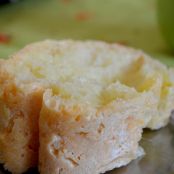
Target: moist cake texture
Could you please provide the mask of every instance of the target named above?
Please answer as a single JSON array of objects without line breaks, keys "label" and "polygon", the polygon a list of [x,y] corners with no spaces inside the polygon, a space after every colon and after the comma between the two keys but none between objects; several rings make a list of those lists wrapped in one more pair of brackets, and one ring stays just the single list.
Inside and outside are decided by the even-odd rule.
[{"label": "moist cake texture", "polygon": [[27,46],[7,60],[2,60],[0,64],[0,161],[7,169],[13,173],[22,173],[31,167],[39,165],[40,173],[47,174],[87,174],[91,173],[95,174],[102,173],[111,169],[125,165],[134,159],[143,154],[143,150],[139,145],[143,128],[157,129],[165,126],[168,122],[170,114],[173,108],[174,99],[173,70],[169,69],[164,65],[145,54],[141,51],[125,47],[118,44],[109,44],[97,41],[74,41],[70,40],[60,41],[47,40],[42,42],[35,43]]}]

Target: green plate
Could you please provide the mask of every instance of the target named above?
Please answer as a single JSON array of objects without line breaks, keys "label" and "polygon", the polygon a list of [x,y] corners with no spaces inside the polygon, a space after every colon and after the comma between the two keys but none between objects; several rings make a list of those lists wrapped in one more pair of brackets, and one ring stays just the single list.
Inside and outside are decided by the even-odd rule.
[{"label": "green plate", "polygon": [[[159,31],[157,19],[156,5],[155,0],[75,0],[21,0],[17,3],[0,7],[0,58],[6,58],[29,43],[46,39],[79,39],[84,40],[89,39],[102,40],[110,42],[117,42],[143,50],[169,66],[174,66],[174,55],[171,54]],[[174,127],[171,123],[169,126],[158,131],[145,131],[141,143],[147,154],[143,157],[134,161],[127,166],[120,169],[116,169],[108,173],[112,174],[174,174]],[[2,38],[5,33],[6,38]]]},{"label": "green plate", "polygon": [[171,55],[164,41],[163,40],[158,27],[156,11],[156,0],[106,0],[36,0],[20,0],[19,3],[11,5],[4,6],[0,8],[0,33],[8,34],[11,38],[10,42],[5,44],[0,43],[0,57],[5,58],[25,45],[32,42],[49,38],[54,39],[63,39],[67,38],[78,39],[94,39],[112,42],[120,42],[136,48],[142,49],[156,58],[158,58],[168,65],[174,65],[174,55]]}]

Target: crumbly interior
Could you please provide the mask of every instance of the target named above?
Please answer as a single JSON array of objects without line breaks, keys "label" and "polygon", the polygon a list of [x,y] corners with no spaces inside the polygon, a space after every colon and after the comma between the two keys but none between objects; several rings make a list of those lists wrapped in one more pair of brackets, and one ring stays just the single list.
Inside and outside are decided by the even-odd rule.
[{"label": "crumbly interior", "polygon": [[123,47],[116,45],[109,45],[102,43],[95,43],[92,46],[90,42],[83,44],[77,42],[73,45],[70,40],[68,45],[63,42],[64,41],[57,43],[46,41],[44,45],[50,45],[50,47],[40,48],[39,45],[34,45],[32,50],[26,48],[27,53],[21,52],[16,55],[16,59],[20,58],[20,62],[16,60],[13,65],[11,64],[6,65],[13,75],[14,74],[18,83],[26,84],[23,88],[27,88],[28,84],[32,83],[48,85],[53,91],[54,95],[58,95],[63,98],[77,102],[88,104],[96,107],[100,107],[109,103],[119,98],[126,99],[134,97],[139,93],[148,92],[162,75],[168,77],[165,67],[161,66],[159,71],[159,65],[151,65],[150,60],[144,57],[144,54],[130,49],[124,49]]},{"label": "crumbly interior", "polygon": [[[157,129],[164,126],[168,123],[170,113],[173,108],[174,98],[174,85],[173,70],[168,70],[166,66],[150,58],[142,52],[121,46],[117,44],[107,44],[102,42],[90,41],[83,42],[66,40],[67,41],[46,41],[30,45],[26,47],[14,55],[11,59],[0,62],[0,162],[4,164],[5,168],[14,173],[21,173],[25,171],[29,168],[37,165],[38,155],[38,144],[43,140],[42,144],[43,150],[47,150],[47,144],[43,143],[48,139],[48,145],[50,140],[52,128],[48,128],[47,123],[53,126],[62,120],[60,134],[65,128],[65,133],[70,135],[70,140],[77,129],[81,129],[80,124],[84,120],[84,126],[89,132],[89,126],[95,124],[91,128],[91,133],[90,137],[95,137],[95,130],[102,136],[101,131],[103,125],[96,121],[104,121],[108,123],[106,134],[115,135],[125,126],[125,131],[130,139],[134,139],[132,147],[136,152],[138,146],[137,142],[141,139],[141,128],[148,127],[152,129]],[[52,167],[52,160],[47,159],[47,152],[41,154]],[[86,136],[85,132],[79,130],[80,136]],[[137,156],[135,153],[129,159],[125,164]],[[100,142],[101,149],[105,149],[103,141]],[[95,156],[92,150],[89,157]],[[97,154],[99,162],[101,153]],[[113,166],[108,168],[107,170],[116,166],[114,163]],[[110,147],[111,151],[116,147],[114,143],[113,149]],[[37,135],[40,134],[46,135],[46,137]],[[50,95],[46,96],[48,91],[50,91]],[[108,116],[113,119],[108,121]],[[72,124],[71,117],[75,120]],[[119,139],[114,142],[119,144]],[[45,165],[49,171],[49,165]],[[134,137],[130,138],[129,133]],[[106,170],[105,166],[101,171]],[[123,121],[119,124],[118,120]],[[125,141],[129,142],[128,137]],[[40,128],[46,124],[46,127]],[[98,130],[98,124],[101,125]],[[86,162],[84,162],[84,167],[86,166]],[[106,113],[103,117],[104,110]],[[75,146],[77,141],[74,140]],[[62,108],[58,107],[62,104]],[[93,147],[93,143],[89,144]],[[81,142],[81,137],[78,141]],[[66,143],[71,145],[73,143]],[[98,147],[96,146],[96,153]],[[141,121],[135,122],[140,119]],[[88,117],[89,115],[94,117]],[[127,120],[125,124],[124,120]]]}]

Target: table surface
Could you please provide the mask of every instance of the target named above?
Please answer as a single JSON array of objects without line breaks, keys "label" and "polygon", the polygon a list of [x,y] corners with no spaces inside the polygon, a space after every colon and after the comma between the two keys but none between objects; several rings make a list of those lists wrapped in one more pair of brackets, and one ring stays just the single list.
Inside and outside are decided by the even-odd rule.
[{"label": "table surface", "polygon": [[[20,49],[29,43],[46,39],[77,39],[84,40],[88,39],[103,40],[109,42],[117,42],[143,50],[169,66],[174,66],[174,54],[172,54],[164,40],[159,30],[157,19],[157,6],[154,0],[106,0],[36,0],[21,0],[16,3],[0,7],[0,58],[7,58],[16,51]],[[108,174],[174,174],[174,124],[171,122],[168,126],[158,131],[145,130],[141,142],[141,144],[145,150],[146,155],[130,163],[128,166],[108,172]],[[1,165],[0,170],[1,170],[0,174],[5,174]],[[28,172],[33,174],[38,172],[31,170],[33,171]]]}]

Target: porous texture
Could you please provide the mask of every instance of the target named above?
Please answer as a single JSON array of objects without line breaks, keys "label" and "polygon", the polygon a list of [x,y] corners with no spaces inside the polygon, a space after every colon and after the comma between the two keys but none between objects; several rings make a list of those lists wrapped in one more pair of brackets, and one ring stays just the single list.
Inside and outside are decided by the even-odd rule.
[{"label": "porous texture", "polygon": [[4,167],[13,173],[21,173],[25,171],[30,167],[37,166],[38,162],[38,152],[39,142],[38,135],[39,137],[38,130],[38,119],[41,107],[42,99],[42,89],[37,89],[30,91],[21,91],[19,87],[14,83],[14,79],[4,76],[2,78],[6,77],[0,82],[1,86],[0,111],[0,163],[4,163]]},{"label": "porous texture", "polygon": [[39,170],[44,174],[57,174],[61,173],[72,174],[86,174],[91,173],[95,174],[102,173],[115,167],[119,167],[126,164],[140,155],[138,143],[141,138],[143,128],[147,127],[153,129],[157,129],[164,126],[168,123],[170,113],[173,108],[174,99],[173,70],[168,70],[167,67],[149,57],[142,52],[116,44],[108,44],[103,42],[91,41],[84,42],[67,40],[65,41],[46,41],[29,45],[9,59],[0,63],[0,154],[0,160],[5,166],[9,170],[14,173],[21,173],[25,171],[30,167],[37,165],[38,157],[38,144],[40,140],[39,158],[40,164]]},{"label": "porous texture", "polygon": [[[125,165],[142,154],[142,150],[138,143],[141,138],[142,132],[142,128],[144,128],[149,120],[150,105],[154,103],[149,103],[150,96],[135,97],[127,102],[127,101],[118,100],[100,109],[95,109],[82,104],[75,104],[57,99],[53,95],[51,91],[47,91],[44,95],[40,119],[40,144],[41,142],[40,151],[40,172],[44,174],[54,173],[55,174],[87,174],[92,173],[96,174],[103,173],[116,167],[119,167]],[[142,118],[146,116],[146,119]]]}]

